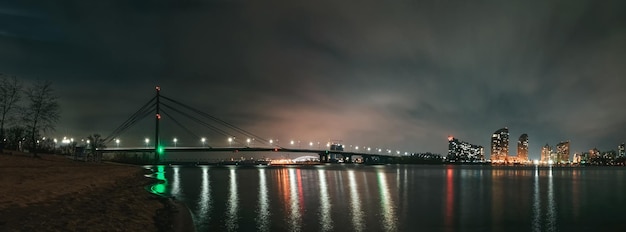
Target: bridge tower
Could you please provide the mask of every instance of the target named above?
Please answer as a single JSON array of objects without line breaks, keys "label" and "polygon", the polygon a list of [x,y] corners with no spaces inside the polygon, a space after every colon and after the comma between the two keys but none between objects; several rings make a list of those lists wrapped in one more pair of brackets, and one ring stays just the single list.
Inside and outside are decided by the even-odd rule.
[{"label": "bridge tower", "polygon": [[155,163],[159,163],[159,157],[160,151],[159,144],[160,146],[159,129],[159,123],[161,118],[160,113],[160,86],[156,86],[156,105],[155,124],[154,153],[154,157]]}]

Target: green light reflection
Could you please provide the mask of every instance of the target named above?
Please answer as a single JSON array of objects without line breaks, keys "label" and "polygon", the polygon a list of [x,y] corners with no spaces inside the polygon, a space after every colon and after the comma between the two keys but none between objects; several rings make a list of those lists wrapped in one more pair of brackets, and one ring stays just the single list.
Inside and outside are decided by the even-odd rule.
[{"label": "green light reflection", "polygon": [[150,187],[150,191],[155,194],[161,195],[165,193],[168,182],[165,176],[164,165],[161,165],[157,166],[156,178],[159,182],[155,184]]}]

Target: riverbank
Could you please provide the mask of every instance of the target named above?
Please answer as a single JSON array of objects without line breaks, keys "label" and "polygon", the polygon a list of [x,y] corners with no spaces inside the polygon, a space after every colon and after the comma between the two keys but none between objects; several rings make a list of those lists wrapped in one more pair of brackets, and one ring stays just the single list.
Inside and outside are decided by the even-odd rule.
[{"label": "riverbank", "polygon": [[168,199],[148,193],[144,187],[155,181],[144,176],[146,171],[136,166],[101,163],[88,163],[70,160],[62,156],[50,155],[41,155],[41,158],[32,158],[27,154],[15,153],[11,155],[0,154],[0,196],[0,231],[168,231],[174,231],[178,228],[188,228],[180,223],[186,223],[183,208]]}]

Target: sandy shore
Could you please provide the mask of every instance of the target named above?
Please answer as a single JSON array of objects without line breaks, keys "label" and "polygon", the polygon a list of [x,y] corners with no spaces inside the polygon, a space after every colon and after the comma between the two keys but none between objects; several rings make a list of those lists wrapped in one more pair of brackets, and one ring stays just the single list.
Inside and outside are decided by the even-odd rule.
[{"label": "sandy shore", "polygon": [[32,158],[24,154],[12,154],[14,155],[0,154],[0,215],[0,231],[174,231],[181,228],[190,228],[181,224],[181,220],[186,223],[186,215],[180,216],[186,209],[164,198],[149,193],[143,188],[155,180],[144,177],[146,170],[136,166],[121,165],[101,163],[89,163],[74,161],[55,155],[44,155],[40,158]]}]

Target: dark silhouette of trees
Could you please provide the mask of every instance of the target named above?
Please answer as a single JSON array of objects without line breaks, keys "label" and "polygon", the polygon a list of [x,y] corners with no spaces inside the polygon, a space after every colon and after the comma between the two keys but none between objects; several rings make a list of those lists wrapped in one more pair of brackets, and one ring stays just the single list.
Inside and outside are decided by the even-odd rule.
[{"label": "dark silhouette of trees", "polygon": [[6,139],[5,126],[9,120],[9,119],[13,119],[13,113],[17,106],[17,103],[20,99],[20,93],[22,90],[22,86],[16,77],[9,78],[2,74],[0,74],[0,151],[1,153],[6,143]]},{"label": "dark silhouette of trees", "polygon": [[89,135],[87,138],[89,142],[90,147],[89,148],[90,150],[90,154],[94,161],[100,161],[101,158],[99,153],[95,149],[102,148],[106,148],[105,140],[103,139],[101,135],[96,133],[96,134]]},{"label": "dark silhouette of trees", "polygon": [[54,130],[54,127],[59,118],[59,106],[56,95],[54,93],[52,87],[51,82],[46,81],[44,82],[38,82],[26,89],[25,93],[27,104],[24,108],[22,118],[28,132],[29,140],[27,141],[30,149],[34,157],[37,157],[38,141],[37,135],[41,132],[45,132],[49,130]]}]

